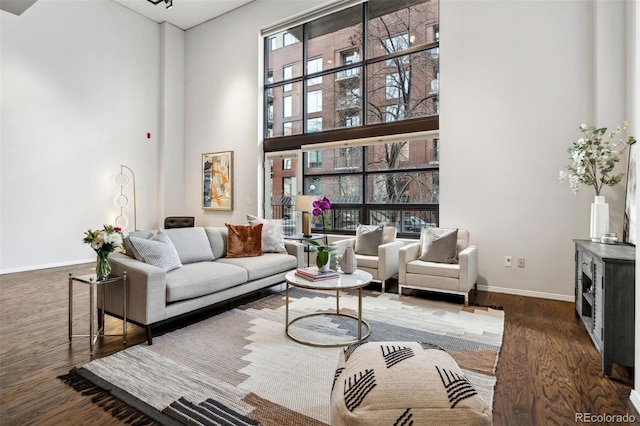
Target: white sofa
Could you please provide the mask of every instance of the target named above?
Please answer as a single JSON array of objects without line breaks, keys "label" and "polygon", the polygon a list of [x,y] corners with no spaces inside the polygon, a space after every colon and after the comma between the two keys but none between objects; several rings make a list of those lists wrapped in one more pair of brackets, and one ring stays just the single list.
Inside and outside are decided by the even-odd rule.
[{"label": "white sofa", "polygon": [[[409,244],[399,250],[398,292],[402,296],[403,288],[407,288],[463,295],[465,299],[465,304],[468,304],[469,291],[476,286],[478,277],[478,248],[469,244],[470,238],[468,230],[458,228],[456,250],[459,263],[439,263],[420,260],[420,242]],[[442,229],[434,228],[438,231],[445,231]]]},{"label": "white sofa", "polygon": [[[128,278],[127,300],[128,304],[127,320],[146,328],[148,343],[152,345],[152,327],[157,324],[240,296],[284,282],[286,273],[303,265],[303,244],[285,241],[286,253],[265,253],[260,256],[227,258],[227,227],[193,227],[164,230],[174,244],[183,266],[166,272],[163,268],[142,262],[126,254],[111,252],[110,259],[113,273],[120,275],[126,271]],[[106,286],[105,312],[118,317],[122,317],[122,286]],[[128,234],[148,239],[154,235],[153,230]]]}]

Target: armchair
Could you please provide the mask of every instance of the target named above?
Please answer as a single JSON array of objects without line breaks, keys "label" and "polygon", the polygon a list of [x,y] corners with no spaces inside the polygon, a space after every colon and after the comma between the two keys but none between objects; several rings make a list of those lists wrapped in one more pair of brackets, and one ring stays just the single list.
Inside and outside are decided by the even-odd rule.
[{"label": "armchair", "polygon": [[338,255],[342,255],[347,246],[354,247],[357,264],[357,269],[363,270],[372,274],[373,280],[381,283],[381,291],[384,292],[386,280],[397,275],[398,271],[398,255],[400,250],[404,245],[403,241],[396,240],[396,228],[391,226],[384,226],[383,231],[383,243],[377,246],[377,255],[358,253],[358,246],[356,243],[356,237],[337,241],[331,244],[338,247],[337,251]]},{"label": "armchair", "polygon": [[[458,229],[456,251],[458,258],[458,263],[439,263],[420,260],[421,243],[417,242],[404,246],[399,252],[398,293],[401,295],[404,288],[433,291],[454,294],[464,295],[467,306],[469,291],[477,285],[478,273],[478,250],[476,246],[469,245],[469,231],[465,229]],[[447,230],[439,228],[431,228],[439,234]]]}]

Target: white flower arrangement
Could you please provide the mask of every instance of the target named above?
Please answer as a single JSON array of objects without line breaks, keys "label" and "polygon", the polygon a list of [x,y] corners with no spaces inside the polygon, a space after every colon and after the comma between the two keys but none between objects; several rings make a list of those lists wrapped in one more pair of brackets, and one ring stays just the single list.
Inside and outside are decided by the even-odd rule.
[{"label": "white flower arrangement", "polygon": [[585,124],[581,124],[579,130],[585,135],[572,144],[568,151],[571,155],[572,165],[566,167],[567,171],[561,171],[559,176],[561,181],[567,180],[573,193],[577,194],[582,185],[591,186],[595,189],[596,196],[599,196],[603,186],[614,186],[622,180],[624,173],[611,174],[620,156],[628,146],[635,142],[635,137],[629,136],[626,140],[622,139],[614,140],[615,136],[627,127],[628,123],[624,121],[613,131],[608,134],[606,140],[604,137],[608,128],[589,127]]},{"label": "white flower arrangement", "polygon": [[104,225],[104,228],[100,230],[90,230],[86,231],[83,241],[88,244],[101,256],[112,252],[118,249],[123,249],[123,237],[121,232],[121,228],[110,225]]}]

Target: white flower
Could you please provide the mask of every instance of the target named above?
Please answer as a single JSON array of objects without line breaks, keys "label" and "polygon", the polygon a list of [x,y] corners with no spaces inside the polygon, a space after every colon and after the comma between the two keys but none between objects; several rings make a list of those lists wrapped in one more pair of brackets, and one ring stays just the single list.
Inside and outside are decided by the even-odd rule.
[{"label": "white flower", "polygon": [[[589,127],[583,123],[579,128],[584,137],[579,138],[568,150],[573,161],[572,165],[566,167],[568,173],[563,171],[560,175],[560,180],[568,180],[571,190],[576,194],[582,185],[593,186],[597,196],[604,185],[613,186],[621,181],[623,174],[610,175],[624,150],[636,140],[632,135],[625,140],[620,139],[614,142],[614,137],[628,126],[628,122],[622,122],[614,131],[610,132],[607,139],[603,140],[607,129],[603,128]],[[622,145],[622,149],[617,148]]]}]

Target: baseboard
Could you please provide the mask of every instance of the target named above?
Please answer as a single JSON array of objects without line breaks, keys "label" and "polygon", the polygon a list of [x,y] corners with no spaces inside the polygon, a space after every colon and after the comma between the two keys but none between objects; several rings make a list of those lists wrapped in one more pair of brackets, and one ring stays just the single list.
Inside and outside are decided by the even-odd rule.
[{"label": "baseboard", "polygon": [[0,270],[0,275],[23,272],[45,269],[61,267],[72,266],[82,264],[96,262],[95,256],[91,259],[86,259],[64,262],[48,264],[27,266],[25,267],[4,269]]},{"label": "baseboard", "polygon": [[499,287],[484,285],[478,285],[476,289],[483,291],[516,295],[539,298],[571,302],[571,303],[575,302],[575,295],[566,295],[550,293],[516,289]]},{"label": "baseboard", "polygon": [[633,389],[630,394],[630,399],[636,411],[640,413],[640,393],[634,389]]}]

